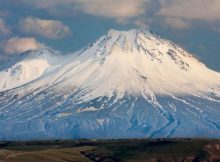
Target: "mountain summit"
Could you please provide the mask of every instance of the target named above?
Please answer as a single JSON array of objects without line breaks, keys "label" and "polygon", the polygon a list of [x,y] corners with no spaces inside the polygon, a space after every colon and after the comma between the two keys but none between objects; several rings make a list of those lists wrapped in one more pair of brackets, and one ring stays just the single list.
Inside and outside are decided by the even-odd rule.
[{"label": "mountain summit", "polygon": [[145,30],[139,29],[138,30],[122,31],[111,30],[106,34],[93,43],[75,53],[64,55],[60,55],[51,50],[42,49],[29,52],[21,57],[16,63],[12,64],[0,72],[0,78],[4,78],[0,81],[0,120],[2,124],[0,126],[0,140],[13,140],[80,138],[127,138],[150,137],[219,137],[220,129],[220,74],[209,69],[190,54],[171,42]]}]

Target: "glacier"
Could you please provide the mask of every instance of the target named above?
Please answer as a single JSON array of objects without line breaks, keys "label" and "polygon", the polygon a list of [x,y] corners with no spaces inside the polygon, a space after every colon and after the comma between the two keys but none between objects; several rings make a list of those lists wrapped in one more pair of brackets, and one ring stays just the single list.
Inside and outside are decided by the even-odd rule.
[{"label": "glacier", "polygon": [[58,139],[79,139],[83,138],[94,139],[133,138],[169,138],[180,137],[199,138],[220,138],[220,74],[210,69],[192,55],[170,41],[143,29],[134,29],[129,31],[110,30],[108,33],[79,51],[63,55],[51,49],[32,50],[25,52],[9,63],[0,72],[0,140],[25,140]]}]

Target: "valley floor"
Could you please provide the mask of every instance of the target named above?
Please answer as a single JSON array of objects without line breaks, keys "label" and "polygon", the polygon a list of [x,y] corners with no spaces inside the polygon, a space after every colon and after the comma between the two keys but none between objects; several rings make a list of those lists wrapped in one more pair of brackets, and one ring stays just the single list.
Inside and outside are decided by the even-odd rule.
[{"label": "valley floor", "polygon": [[207,161],[214,162],[220,161],[220,140],[196,139],[130,139],[128,140],[83,140],[47,141],[19,142],[0,142],[0,162],[90,162],[113,162],[124,161],[135,162],[139,161],[154,162],[177,162],[181,161],[190,162],[194,162]]}]

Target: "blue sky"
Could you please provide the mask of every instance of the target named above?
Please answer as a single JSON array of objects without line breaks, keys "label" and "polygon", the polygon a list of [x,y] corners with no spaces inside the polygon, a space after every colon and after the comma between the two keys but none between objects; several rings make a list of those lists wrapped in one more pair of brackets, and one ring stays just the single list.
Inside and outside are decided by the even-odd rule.
[{"label": "blue sky", "polygon": [[58,50],[64,53],[71,52],[79,49],[98,38],[112,28],[120,30],[126,30],[146,26],[152,31],[178,44],[185,49],[193,54],[205,63],[211,68],[220,72],[220,0],[6,0],[0,0],[0,63],[4,63],[8,59],[28,49],[32,49],[44,47],[50,47]]}]

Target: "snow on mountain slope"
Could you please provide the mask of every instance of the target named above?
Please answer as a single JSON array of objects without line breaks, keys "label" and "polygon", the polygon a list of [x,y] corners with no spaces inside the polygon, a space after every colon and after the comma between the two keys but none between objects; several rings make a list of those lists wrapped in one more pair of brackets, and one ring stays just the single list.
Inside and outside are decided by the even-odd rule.
[{"label": "snow on mountain slope", "polygon": [[210,70],[203,64],[181,49],[172,43],[154,36],[151,33],[147,32],[132,30],[128,32],[121,32],[110,30],[108,34],[100,39],[89,47],[85,49],[81,52],[79,57],[74,58],[70,62],[54,75],[50,75],[49,79],[54,78],[54,84],[60,84],[55,88],[60,89],[71,86],[79,87],[82,89],[86,89],[91,88],[91,93],[87,94],[96,97],[107,95],[112,95],[115,91],[119,93],[141,94],[144,90],[147,96],[151,93],[158,94],[166,94],[166,92],[174,93],[189,93],[193,91],[207,91],[207,88],[212,88],[219,84],[219,74]]},{"label": "snow on mountain slope", "polygon": [[42,50],[30,51],[31,55],[26,56],[15,64],[0,72],[0,78],[4,78],[0,81],[0,123],[0,139],[34,139],[57,138],[115,138],[148,137],[219,137],[220,129],[220,74],[209,69],[202,63],[196,59],[191,55],[170,41],[161,38],[147,31],[139,29],[140,30],[121,31],[111,30],[95,42],[83,49],[75,53],[66,55],[57,55],[50,51],[46,50]]},{"label": "snow on mountain slope", "polygon": [[28,51],[22,54],[21,58],[17,58],[18,62],[6,69],[0,72],[0,79],[1,77],[0,84],[0,91],[3,91],[12,89],[21,86],[34,80],[38,78],[43,75],[46,71],[46,70],[50,68],[54,68],[58,62],[56,57],[59,57],[55,55],[49,50],[44,49],[46,50],[41,49],[43,50],[32,51]]}]

